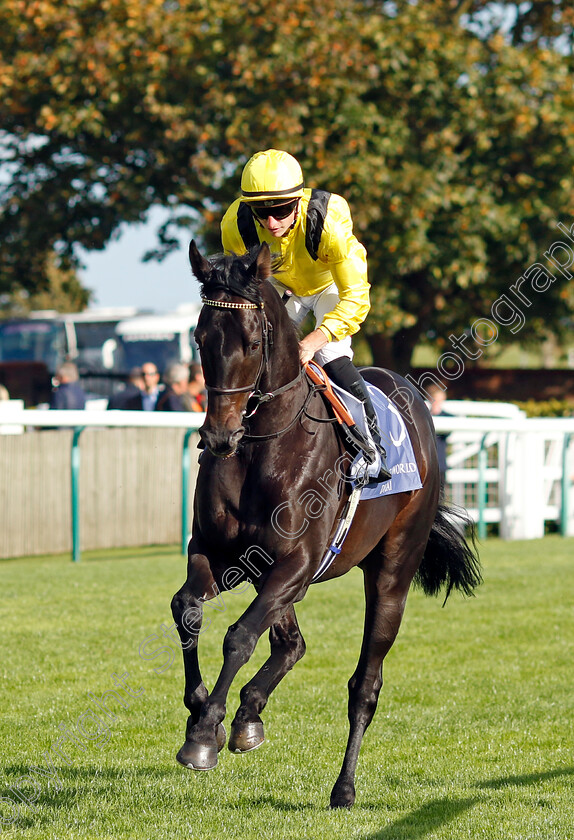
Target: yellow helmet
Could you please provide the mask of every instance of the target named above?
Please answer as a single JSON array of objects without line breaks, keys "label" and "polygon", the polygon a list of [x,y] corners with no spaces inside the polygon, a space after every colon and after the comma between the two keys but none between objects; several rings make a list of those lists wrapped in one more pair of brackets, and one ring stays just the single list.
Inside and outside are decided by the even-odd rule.
[{"label": "yellow helmet", "polygon": [[297,160],[291,155],[283,151],[271,149],[254,154],[244,167],[241,180],[241,192],[243,197],[248,203],[255,202],[263,202],[271,204],[275,204],[282,200],[286,201],[303,196],[304,182],[301,168]]}]

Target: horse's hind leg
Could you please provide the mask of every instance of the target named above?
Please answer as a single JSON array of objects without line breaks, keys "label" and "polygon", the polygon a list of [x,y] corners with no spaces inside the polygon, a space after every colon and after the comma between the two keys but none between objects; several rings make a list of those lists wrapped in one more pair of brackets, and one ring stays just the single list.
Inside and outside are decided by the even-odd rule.
[{"label": "horse's hind leg", "polygon": [[305,644],[296,619],[294,607],[290,606],[280,621],[270,627],[269,635],[271,652],[269,657],[259,671],[242,689],[240,695],[241,702],[232,724],[229,745],[229,749],[234,752],[244,752],[254,749],[264,741],[263,724],[259,715],[266,705],[270,694],[288,672],[305,653]]},{"label": "horse's hind leg", "polygon": [[[371,555],[363,569],[365,586],[366,608],[363,640],[358,665],[348,684],[349,695],[348,712],[350,731],[345,755],[341,771],[332,791],[330,801],[331,807],[350,807],[355,801],[354,779],[361,744],[364,734],[374,715],[382,683],[382,664],[396,637],[402,618],[409,587],[423,552],[424,546],[410,556],[405,551],[404,540],[398,536],[397,543],[403,545],[391,561],[393,553],[387,551],[390,541],[386,540],[384,560],[379,553]],[[405,558],[401,563],[399,557]]]}]

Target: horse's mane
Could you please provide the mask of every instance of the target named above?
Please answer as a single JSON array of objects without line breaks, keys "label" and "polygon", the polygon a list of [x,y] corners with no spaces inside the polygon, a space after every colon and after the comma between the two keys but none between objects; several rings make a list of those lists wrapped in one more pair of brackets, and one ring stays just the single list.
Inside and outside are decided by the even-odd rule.
[{"label": "horse's mane", "polygon": [[[241,255],[233,254],[217,254],[209,257],[209,262],[211,269],[208,275],[203,276],[200,289],[202,298],[208,298],[213,294],[221,291],[240,296],[250,302],[260,306],[264,303],[264,291],[267,286],[266,301],[271,304],[275,297],[278,305],[275,309],[282,325],[281,329],[284,336],[293,336],[287,340],[293,342],[292,350],[297,356],[297,343],[300,337],[298,329],[287,315],[285,309],[276,290],[269,284],[256,279],[254,273],[249,271],[259,252],[259,245]],[[271,275],[281,272],[282,259],[278,257],[271,262]]]},{"label": "horse's mane", "polygon": [[[212,269],[208,278],[204,279],[201,285],[201,297],[208,297],[212,292],[223,291],[238,295],[253,303],[262,304],[262,293],[261,284],[248,270],[253,263],[259,251],[258,245],[241,255],[233,254],[217,254],[208,258]],[[279,269],[279,261],[274,261],[272,268],[273,273]]]}]

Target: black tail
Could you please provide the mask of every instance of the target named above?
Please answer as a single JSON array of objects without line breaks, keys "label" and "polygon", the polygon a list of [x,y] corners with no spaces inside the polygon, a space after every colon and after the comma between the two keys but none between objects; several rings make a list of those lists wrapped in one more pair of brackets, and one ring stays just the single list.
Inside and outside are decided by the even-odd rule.
[{"label": "black tail", "polygon": [[[426,595],[436,596],[442,587],[446,585],[446,593],[443,606],[454,588],[468,596],[472,595],[475,588],[482,582],[481,567],[476,545],[474,524],[470,521],[465,512],[458,508],[441,504],[438,509],[421,564],[414,580],[415,584],[420,586]],[[465,529],[469,530],[469,536],[465,538]]]}]

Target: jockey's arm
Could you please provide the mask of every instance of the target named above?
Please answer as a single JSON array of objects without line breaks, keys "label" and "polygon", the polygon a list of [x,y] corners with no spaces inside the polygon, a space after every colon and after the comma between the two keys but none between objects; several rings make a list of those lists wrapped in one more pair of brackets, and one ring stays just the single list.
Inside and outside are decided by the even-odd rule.
[{"label": "jockey's arm", "polygon": [[325,333],[328,341],[342,339],[357,332],[365,319],[370,309],[369,286],[367,275],[366,253],[364,247],[355,240],[356,245],[345,259],[330,265],[331,272],[339,293],[339,301],[332,311],[325,315],[319,329]]},{"label": "jockey's arm", "polygon": [[369,296],[369,285],[366,278],[366,262],[364,266],[359,253],[359,258],[349,258],[331,266],[333,278],[339,292],[339,301],[332,311],[326,314],[321,324],[299,343],[301,364],[310,360],[319,349],[329,342],[340,340],[357,332],[361,324],[368,313],[370,307]]},{"label": "jockey's arm", "polygon": [[328,339],[324,331],[319,328],[317,328],[310,333],[303,339],[299,343],[299,353],[301,364],[303,365],[314,357],[315,353],[331,340]]}]

